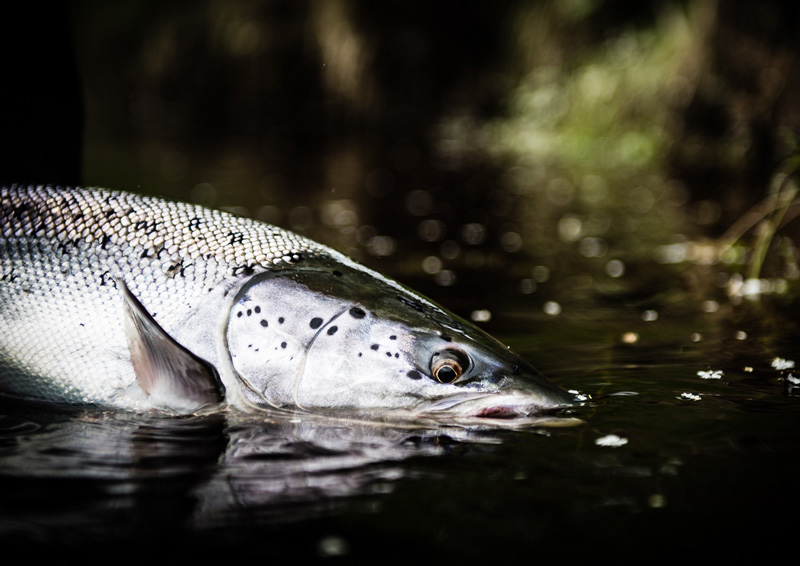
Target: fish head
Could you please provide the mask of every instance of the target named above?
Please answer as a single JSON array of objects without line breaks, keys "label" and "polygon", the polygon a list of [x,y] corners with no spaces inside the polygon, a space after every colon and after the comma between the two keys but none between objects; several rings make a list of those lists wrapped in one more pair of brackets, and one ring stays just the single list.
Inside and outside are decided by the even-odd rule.
[{"label": "fish head", "polygon": [[464,417],[487,418],[523,418],[548,409],[569,405],[574,399],[494,338],[427,299],[363,267],[338,264],[287,268],[257,275],[239,291],[229,315],[226,336],[231,365],[242,388],[242,396],[254,407],[288,407],[317,410],[349,408],[361,411],[390,410],[441,420]]}]

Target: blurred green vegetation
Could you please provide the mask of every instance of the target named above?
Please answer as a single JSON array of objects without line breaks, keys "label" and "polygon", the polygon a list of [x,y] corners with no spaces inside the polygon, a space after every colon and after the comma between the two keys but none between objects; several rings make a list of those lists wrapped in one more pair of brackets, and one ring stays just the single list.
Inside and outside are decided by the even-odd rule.
[{"label": "blurred green vegetation", "polygon": [[230,0],[105,2],[80,0],[73,3],[73,22],[87,108],[84,184],[139,190],[228,208],[304,232],[435,295],[463,298],[465,309],[491,303],[491,296],[538,302],[546,309],[589,298],[657,308],[678,296],[696,297],[705,310],[770,293],[792,302],[797,288],[797,231],[793,225],[796,192],[793,137],[800,120],[796,102],[798,8],[787,2],[717,2],[713,0],[455,2]]}]

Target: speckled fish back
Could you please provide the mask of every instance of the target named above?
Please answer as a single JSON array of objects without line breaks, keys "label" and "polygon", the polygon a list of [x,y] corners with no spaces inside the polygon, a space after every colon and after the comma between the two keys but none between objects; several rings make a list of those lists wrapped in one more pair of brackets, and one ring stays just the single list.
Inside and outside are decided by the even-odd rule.
[{"label": "speckled fish back", "polygon": [[[263,223],[195,205],[170,202],[161,199],[101,189],[15,186],[0,188],[0,389],[25,396],[84,403],[104,401],[132,384],[132,372],[121,317],[121,299],[115,280],[120,277],[165,330],[186,319],[200,297],[228,278],[297,261],[305,257],[340,255],[298,235]],[[47,379],[31,380],[30,374],[45,375]]]}]

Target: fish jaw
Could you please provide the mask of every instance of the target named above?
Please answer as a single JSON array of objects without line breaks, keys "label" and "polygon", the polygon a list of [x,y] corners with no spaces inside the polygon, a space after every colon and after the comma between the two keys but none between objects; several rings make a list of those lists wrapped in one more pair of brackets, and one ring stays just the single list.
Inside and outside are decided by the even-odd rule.
[{"label": "fish jaw", "polygon": [[548,392],[511,389],[493,392],[466,392],[423,403],[418,406],[415,412],[421,416],[434,418],[438,420],[465,418],[486,419],[524,419],[541,414],[547,411],[553,411],[571,406],[576,400],[559,389]]}]

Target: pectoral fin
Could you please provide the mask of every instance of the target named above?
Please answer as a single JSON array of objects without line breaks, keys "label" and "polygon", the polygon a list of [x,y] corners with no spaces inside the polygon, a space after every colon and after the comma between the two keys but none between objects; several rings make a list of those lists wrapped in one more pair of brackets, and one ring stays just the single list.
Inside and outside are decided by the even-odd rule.
[{"label": "pectoral fin", "polygon": [[122,291],[125,316],[124,325],[134,369],[138,382],[155,406],[180,411],[194,411],[204,406],[218,403],[222,400],[224,390],[215,368],[179,344],[165,332],[130,291],[122,280],[117,280],[117,285]]}]

